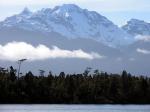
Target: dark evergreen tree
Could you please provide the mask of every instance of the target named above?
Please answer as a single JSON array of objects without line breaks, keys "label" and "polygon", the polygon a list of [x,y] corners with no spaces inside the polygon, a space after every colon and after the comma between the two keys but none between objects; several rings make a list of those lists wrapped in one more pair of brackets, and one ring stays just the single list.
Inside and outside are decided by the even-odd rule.
[{"label": "dark evergreen tree", "polygon": [[30,70],[25,76],[21,76],[18,80],[16,77],[16,71],[11,65],[9,73],[8,71],[0,71],[0,103],[11,103],[9,104],[16,103],[50,103],[57,104],[55,103],[64,104],[100,104],[105,103],[118,104],[150,104],[150,79],[149,77],[139,76],[133,76],[125,71],[122,72],[122,74],[109,74],[106,72],[101,72],[100,74],[99,70],[95,70],[92,74],[91,69],[87,69],[81,74],[66,74],[62,72],[58,75],[53,75],[51,71],[49,74],[44,76],[34,76],[32,72]]}]

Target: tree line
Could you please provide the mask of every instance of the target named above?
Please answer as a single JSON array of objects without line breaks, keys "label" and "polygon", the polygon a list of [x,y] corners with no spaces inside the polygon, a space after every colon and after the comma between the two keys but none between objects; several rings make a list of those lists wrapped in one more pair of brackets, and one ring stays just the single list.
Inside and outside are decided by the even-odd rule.
[{"label": "tree line", "polygon": [[63,72],[57,75],[52,74],[52,72],[49,72],[49,74],[44,76],[45,75],[35,75],[30,71],[23,76],[22,76],[18,78],[16,72],[16,71],[11,65],[10,70],[4,71],[5,70],[0,70],[0,103],[3,104],[9,103],[10,104],[22,103],[23,104],[29,104],[33,103],[38,104],[150,104],[150,79],[149,77],[141,76],[135,76],[130,74],[125,71],[124,71],[120,74],[113,74],[105,72],[100,72],[99,70],[95,70],[91,73],[91,69],[87,68],[83,73],[79,74],[66,74]]}]

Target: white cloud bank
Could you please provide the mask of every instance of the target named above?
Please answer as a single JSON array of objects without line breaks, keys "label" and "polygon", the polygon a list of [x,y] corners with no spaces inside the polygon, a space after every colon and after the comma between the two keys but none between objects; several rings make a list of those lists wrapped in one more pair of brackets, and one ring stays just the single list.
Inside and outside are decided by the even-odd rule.
[{"label": "white cloud bank", "polygon": [[143,49],[137,48],[137,52],[144,54],[150,54],[150,50]]},{"label": "white cloud bank", "polygon": [[146,36],[138,35],[136,37],[135,35],[135,40],[138,40],[146,42],[150,42],[150,36],[148,36],[144,35]]},{"label": "white cloud bank", "polygon": [[23,42],[11,42],[4,45],[0,45],[0,60],[15,61],[19,59],[25,58],[29,60],[30,61],[39,60],[43,60],[53,58],[75,58],[86,59],[90,60],[103,58],[103,56],[99,55],[100,54],[94,52],[88,53],[87,53],[80,49],[78,50],[71,50],[73,51],[68,50],[64,50],[59,48],[55,46],[51,47],[53,48],[48,48],[47,46],[43,45],[33,46],[30,44]]}]

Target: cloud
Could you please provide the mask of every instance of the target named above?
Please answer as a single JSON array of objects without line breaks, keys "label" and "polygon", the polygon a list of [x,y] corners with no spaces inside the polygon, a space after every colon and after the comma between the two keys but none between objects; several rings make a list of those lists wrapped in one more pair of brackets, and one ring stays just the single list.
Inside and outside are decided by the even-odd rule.
[{"label": "cloud", "polygon": [[30,44],[23,42],[11,42],[4,45],[0,45],[0,60],[16,61],[16,60],[24,58],[28,59],[30,61],[39,60],[43,60],[53,58],[74,58],[85,59],[90,60],[103,58],[103,56],[99,55],[100,54],[94,52],[88,53],[87,53],[80,49],[78,50],[71,50],[73,51],[68,50],[64,50],[59,48],[55,46],[51,47],[53,48],[48,48],[47,46],[43,45],[39,45],[35,47]]},{"label": "cloud", "polygon": [[137,52],[144,54],[150,54],[150,50],[143,49],[137,48]]},{"label": "cloud", "polygon": [[146,42],[150,42],[150,36],[146,36],[139,35],[135,36],[135,40],[138,40]]}]

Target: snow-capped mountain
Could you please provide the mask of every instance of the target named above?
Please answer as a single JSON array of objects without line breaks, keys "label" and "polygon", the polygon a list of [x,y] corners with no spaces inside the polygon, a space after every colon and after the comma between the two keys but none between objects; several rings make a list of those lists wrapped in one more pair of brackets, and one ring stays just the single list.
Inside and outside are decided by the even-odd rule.
[{"label": "snow-capped mountain", "polygon": [[57,6],[52,9],[49,8],[43,9],[39,11],[32,13],[29,9],[25,8],[21,13],[7,18],[2,22],[0,24],[0,28],[9,27],[15,27],[27,30],[34,31],[39,31],[45,33],[55,32],[60,34],[65,37],[70,38],[87,38],[95,40],[100,42],[106,45],[115,47],[118,46],[127,45],[133,42],[134,41],[131,35],[127,33],[116,25],[113,24],[110,20],[94,11],[89,11],[86,9],[82,9],[79,7],[75,5],[71,4],[65,4],[61,6]]},{"label": "snow-capped mountain", "polygon": [[[87,66],[90,67],[99,69],[104,71],[117,72],[124,69],[132,73],[145,74],[149,75],[150,71],[149,67],[150,65],[150,43],[149,31],[149,23],[133,19],[126,25],[121,28],[114,24],[109,20],[105,17],[93,11],[89,11],[86,9],[82,9],[75,5],[70,4],[66,4],[61,6],[57,6],[52,9],[48,8],[40,10],[36,12],[31,12],[27,7],[19,14],[14,15],[5,19],[4,21],[0,22],[0,45],[3,52],[2,47],[13,41],[19,42],[23,42],[28,43],[33,46],[44,45],[51,49],[53,45],[58,47],[58,48],[71,51],[80,49],[88,53],[93,52],[100,54],[104,58],[91,60],[75,59],[62,59],[58,58],[54,59],[48,59],[39,61],[29,62],[25,66],[24,71],[31,70],[36,72],[38,68],[43,68],[47,71],[52,70],[55,72],[61,71],[65,71],[70,73],[75,71],[79,72],[84,70]],[[16,66],[16,63],[12,62],[1,61],[1,66],[7,66],[11,65]],[[139,36],[141,35],[147,35],[145,36]],[[127,45],[122,47],[121,45]],[[146,66],[140,66],[144,64]],[[138,38],[133,38],[136,36]]]},{"label": "snow-capped mountain", "polygon": [[130,34],[134,36],[139,35],[150,35],[150,23],[148,23],[142,20],[135,19],[131,19],[131,20],[127,22],[128,23],[121,28],[123,29],[129,33]]}]

